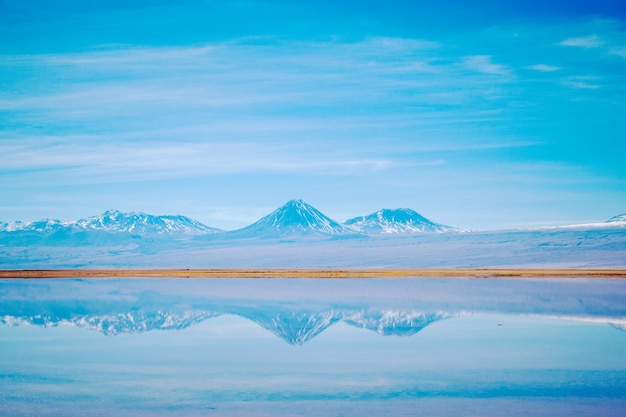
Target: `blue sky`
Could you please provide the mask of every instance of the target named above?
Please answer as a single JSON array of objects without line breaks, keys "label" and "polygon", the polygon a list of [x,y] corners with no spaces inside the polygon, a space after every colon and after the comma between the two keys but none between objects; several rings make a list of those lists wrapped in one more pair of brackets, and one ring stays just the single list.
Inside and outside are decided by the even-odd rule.
[{"label": "blue sky", "polygon": [[432,220],[469,229],[493,229],[601,221],[626,211],[626,5],[621,1],[590,2],[492,1],[400,1],[380,2],[232,1],[62,0],[56,1],[0,0],[0,220],[73,219],[98,214],[110,208],[159,214],[185,214],[211,226],[232,229],[249,224],[290,199],[301,198],[339,221],[383,208],[411,207]]}]

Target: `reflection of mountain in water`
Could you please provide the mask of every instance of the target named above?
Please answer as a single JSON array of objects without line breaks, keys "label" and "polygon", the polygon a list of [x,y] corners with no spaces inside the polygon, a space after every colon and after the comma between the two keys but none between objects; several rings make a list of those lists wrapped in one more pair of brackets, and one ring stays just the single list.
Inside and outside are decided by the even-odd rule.
[{"label": "reflection of mountain in water", "polygon": [[475,313],[500,314],[516,314],[608,324],[622,331],[626,330],[626,284],[620,280],[503,280],[496,279],[464,280],[429,279],[419,280],[206,280],[121,280],[0,280],[0,324],[50,327],[66,325],[95,330],[107,335],[163,330],[184,329],[210,318],[228,314],[248,319],[293,345],[302,345],[337,323],[369,330],[381,335],[405,336],[414,335],[432,323],[446,318]]},{"label": "reflection of mountain in water", "polygon": [[292,345],[301,345],[318,335],[332,325],[342,320],[343,314],[337,311],[330,310],[316,313],[300,311],[252,311],[245,317],[263,327]]},{"label": "reflection of mountain in water", "polygon": [[433,313],[417,311],[363,311],[344,309],[335,309],[315,313],[299,311],[290,311],[272,312],[268,315],[258,313],[246,317],[293,345],[301,345],[310,340],[334,324],[342,322],[355,327],[371,330],[381,335],[388,336],[409,336],[415,334],[433,322],[453,316],[443,312]]},{"label": "reflection of mountain in water", "polygon": [[198,312],[194,311],[179,313],[156,312],[130,311],[103,315],[81,315],[70,317],[62,317],[51,314],[38,314],[31,316],[15,316],[5,315],[0,318],[0,323],[13,326],[26,325],[32,325],[44,327],[72,326],[99,331],[106,335],[115,335],[125,333],[139,333],[152,330],[181,330],[211,317],[215,317],[220,314],[208,312]]},{"label": "reflection of mountain in water", "polygon": [[352,315],[343,320],[348,324],[358,327],[368,329],[382,335],[407,336],[415,334],[433,322],[454,316],[453,314],[441,312],[396,311],[385,311],[380,315],[376,315],[370,312],[368,313]]},{"label": "reflection of mountain in water", "polygon": [[346,308],[333,309],[317,312],[301,310],[279,309],[275,307],[257,308],[238,308],[234,307],[211,311],[203,310],[186,310],[174,312],[136,310],[112,312],[104,314],[76,314],[68,307],[40,313],[8,314],[4,311],[0,318],[0,323],[8,325],[32,325],[45,327],[74,326],[99,331],[106,335],[114,335],[126,333],[139,333],[154,330],[181,330],[210,318],[226,314],[232,314],[244,317],[256,323],[292,345],[301,345],[315,337],[334,324],[341,322],[357,327],[371,330],[381,335],[408,336],[417,333],[432,322],[450,317],[447,313],[433,313],[414,311],[363,311]]}]

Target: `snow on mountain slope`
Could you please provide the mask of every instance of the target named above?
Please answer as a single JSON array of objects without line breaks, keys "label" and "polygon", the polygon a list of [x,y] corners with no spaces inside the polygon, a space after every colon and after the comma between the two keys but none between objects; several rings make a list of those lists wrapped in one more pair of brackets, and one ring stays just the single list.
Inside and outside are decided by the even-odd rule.
[{"label": "snow on mountain slope", "polygon": [[37,221],[31,222],[13,221],[9,223],[0,225],[0,231],[12,232],[17,231],[37,232],[44,233],[52,233],[71,226],[73,222],[66,222],[54,219],[44,219]]},{"label": "snow on mountain slope", "polygon": [[270,237],[294,234],[314,234],[337,235],[354,233],[351,229],[347,228],[336,221],[326,216],[312,206],[301,200],[292,200],[251,225],[233,232],[233,234],[255,237]]},{"label": "snow on mountain slope", "polygon": [[89,217],[74,221],[65,221],[46,219],[33,222],[26,222],[16,221],[0,226],[0,231],[7,232],[32,232],[47,235],[64,232],[69,233],[74,233],[95,231],[100,232],[141,234],[167,234],[172,233],[194,235],[217,233],[222,232],[222,230],[210,227],[184,216],[157,216],[141,213],[125,213],[115,210],[108,210],[101,215]]},{"label": "snow on mountain slope", "polygon": [[463,230],[433,222],[413,210],[404,208],[398,209],[382,209],[374,213],[364,216],[357,217],[347,220],[344,225],[358,232],[370,234],[376,234],[381,233],[388,234],[411,233],[422,233],[426,232],[435,233],[460,232]]},{"label": "snow on mountain slope", "polygon": [[112,232],[125,232],[138,234],[151,233],[161,234],[166,233],[203,234],[218,233],[223,231],[219,229],[210,227],[185,216],[175,216],[171,215],[157,216],[141,213],[125,213],[115,210],[108,210],[101,215],[86,218],[76,221],[76,225],[81,228],[87,230],[102,230]]}]

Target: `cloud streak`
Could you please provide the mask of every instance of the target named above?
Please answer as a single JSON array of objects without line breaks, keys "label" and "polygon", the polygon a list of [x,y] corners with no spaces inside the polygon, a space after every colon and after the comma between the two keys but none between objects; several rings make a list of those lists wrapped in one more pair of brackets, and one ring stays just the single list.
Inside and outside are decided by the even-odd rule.
[{"label": "cloud streak", "polygon": [[493,63],[488,56],[459,57],[460,67],[452,60],[447,66],[437,62],[439,46],[435,42],[387,38],[375,39],[354,43],[325,43],[248,45],[244,43],[228,43],[190,48],[141,48],[91,52],[81,54],[4,57],[3,65],[16,79],[24,67],[33,68],[36,78],[22,81],[47,82],[56,80],[56,90],[45,94],[24,94],[24,90],[7,91],[7,98],[0,103],[3,109],[11,110],[109,106],[124,103],[154,103],[214,107],[257,105],[261,103],[289,103],[307,101],[312,104],[329,106],[342,101],[352,104],[369,103],[376,100],[395,101],[408,99],[406,94],[400,94],[400,88],[418,95],[426,89],[464,92],[485,81],[462,70],[470,68],[481,74],[506,75],[510,72],[505,66]]},{"label": "cloud streak", "polygon": [[562,80],[562,85],[572,88],[579,89],[594,90],[602,87],[598,83],[599,79],[597,77],[573,76],[572,77],[568,77]]},{"label": "cloud streak", "polygon": [[511,73],[510,69],[504,65],[492,63],[492,57],[487,55],[477,55],[473,56],[465,57],[462,62],[464,66],[470,70],[479,72],[485,74],[505,76],[509,75]]},{"label": "cloud streak", "polygon": [[544,72],[553,72],[558,71],[562,69],[561,67],[551,65],[543,64],[537,64],[527,67],[530,69],[535,71]]},{"label": "cloud streak", "polygon": [[604,43],[602,41],[597,35],[590,35],[592,36],[578,37],[568,38],[559,43],[563,46],[577,47],[586,48],[597,48],[603,46]]},{"label": "cloud streak", "polygon": [[113,142],[94,144],[90,140],[70,138],[62,142],[57,140],[44,147],[39,146],[37,139],[29,143],[22,142],[2,146],[8,162],[2,167],[5,173],[25,171],[34,172],[44,170],[58,177],[64,177],[64,183],[121,182],[265,172],[313,175],[357,175],[366,172],[389,169],[395,163],[389,159],[326,154],[292,146],[291,149],[256,143],[174,143],[168,142],[146,146],[142,144],[122,144]]}]

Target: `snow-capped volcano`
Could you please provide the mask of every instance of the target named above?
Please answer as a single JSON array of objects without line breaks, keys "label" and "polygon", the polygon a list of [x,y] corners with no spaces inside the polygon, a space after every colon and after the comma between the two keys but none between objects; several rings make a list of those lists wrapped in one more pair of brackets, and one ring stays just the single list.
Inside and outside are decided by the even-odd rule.
[{"label": "snow-capped volcano", "polygon": [[371,214],[350,219],[343,223],[344,225],[358,232],[370,234],[384,234],[417,233],[429,232],[434,233],[459,232],[463,230],[433,222],[413,210],[404,208],[398,209],[383,209]]},{"label": "snow-capped volcano", "polygon": [[205,234],[222,232],[220,229],[209,227],[199,222],[185,216],[175,215],[156,216],[142,213],[125,213],[115,210],[109,210],[100,215],[77,220],[76,224],[79,228],[87,230],[100,230],[112,232],[125,232],[137,234],[154,233],[160,234],[169,233],[196,234]]},{"label": "snow-capped volcano", "polygon": [[336,235],[354,232],[332,219],[326,216],[312,206],[303,201],[304,200],[292,200],[251,225],[234,232],[240,235],[242,234],[252,236],[276,236],[292,234],[317,234]]}]

